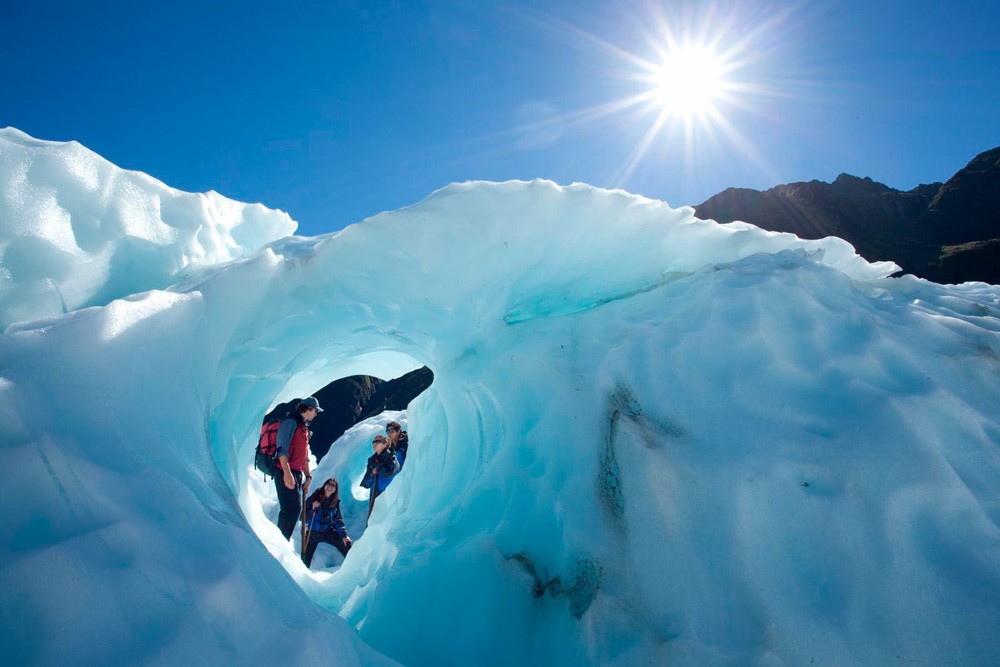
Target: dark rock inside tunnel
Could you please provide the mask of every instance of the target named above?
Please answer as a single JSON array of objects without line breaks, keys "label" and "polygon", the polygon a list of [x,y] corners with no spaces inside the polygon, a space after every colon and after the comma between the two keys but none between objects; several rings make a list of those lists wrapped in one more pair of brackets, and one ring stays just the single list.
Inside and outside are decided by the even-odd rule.
[{"label": "dark rock inside tunnel", "polygon": [[[384,380],[370,375],[356,375],[338,379],[312,393],[324,409],[310,425],[313,432],[310,449],[320,462],[335,441],[348,429],[360,422],[388,410],[393,411],[404,410],[410,402],[430,386],[433,380],[433,373],[429,367],[424,366],[391,380]],[[264,422],[283,417],[291,407],[292,403],[280,403],[265,416]]]}]

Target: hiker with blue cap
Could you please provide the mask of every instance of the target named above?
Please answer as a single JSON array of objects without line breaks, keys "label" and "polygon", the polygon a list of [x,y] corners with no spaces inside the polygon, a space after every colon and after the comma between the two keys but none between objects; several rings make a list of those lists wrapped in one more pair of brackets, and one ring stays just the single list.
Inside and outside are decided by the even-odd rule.
[{"label": "hiker with blue cap", "polygon": [[302,499],[308,491],[311,478],[309,463],[310,454],[309,441],[311,433],[308,427],[309,423],[322,411],[315,397],[310,396],[301,400],[298,404],[278,426],[276,440],[276,458],[278,469],[274,479],[280,509],[277,524],[279,529],[286,539],[290,539],[304,505]]}]

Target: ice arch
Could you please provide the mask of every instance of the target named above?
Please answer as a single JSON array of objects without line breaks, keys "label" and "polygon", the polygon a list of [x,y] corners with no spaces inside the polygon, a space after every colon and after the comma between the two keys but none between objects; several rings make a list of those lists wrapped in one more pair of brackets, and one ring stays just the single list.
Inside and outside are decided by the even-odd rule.
[{"label": "ice arch", "polygon": [[[842,240],[805,241],[739,224],[722,226],[626,193],[540,182],[450,186],[417,205],[317,239],[288,239],[185,283],[42,323],[15,326],[2,340],[3,420],[15,480],[31,479],[39,489],[7,489],[27,510],[11,516],[12,551],[2,575],[15,610],[47,617],[33,630],[16,615],[5,620],[19,657],[44,638],[51,662],[77,644],[59,634],[59,603],[90,611],[83,629],[111,639],[82,657],[96,663],[142,649],[163,660],[251,658],[291,635],[297,661],[380,659],[335,617],[320,614],[260,546],[236,504],[258,420],[275,396],[286,397],[333,375],[425,364],[435,369],[435,383],[412,407],[415,449],[364,539],[337,576],[318,582],[284,564],[315,600],[339,613],[376,649],[411,664],[604,664],[774,662],[986,661],[997,653],[1000,493],[995,488],[1000,430],[993,402],[999,386],[998,290],[981,284],[946,288],[921,281],[885,278],[895,266],[863,262]],[[66,592],[45,573],[88,582]],[[53,423],[45,408],[54,402],[65,412]]]}]

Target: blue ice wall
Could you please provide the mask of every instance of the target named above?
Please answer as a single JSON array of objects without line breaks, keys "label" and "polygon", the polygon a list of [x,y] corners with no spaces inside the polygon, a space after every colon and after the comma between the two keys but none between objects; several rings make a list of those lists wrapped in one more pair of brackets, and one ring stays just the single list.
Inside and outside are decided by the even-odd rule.
[{"label": "blue ice wall", "polygon": [[[691,212],[623,193],[537,182],[454,184],[416,205],[316,239],[292,238],[176,285],[46,321],[13,325],[0,339],[0,427],[11,481],[4,488],[6,546],[0,568],[7,596],[2,617],[12,655],[22,661],[103,663],[139,656],[153,662],[256,660],[279,640],[292,637],[289,659],[302,664],[337,658],[358,664],[383,660],[376,651],[409,664],[888,663],[990,663],[999,655],[1000,596],[1000,420],[994,404],[1000,384],[1000,292],[982,283],[947,288],[908,277],[888,278],[894,266],[867,263],[836,238],[817,241],[694,219]],[[370,527],[336,574],[311,575],[279,537],[247,483],[259,417],[274,403],[356,371],[388,376],[425,363],[435,370],[435,383],[407,411],[413,446],[403,474],[380,500]]]}]

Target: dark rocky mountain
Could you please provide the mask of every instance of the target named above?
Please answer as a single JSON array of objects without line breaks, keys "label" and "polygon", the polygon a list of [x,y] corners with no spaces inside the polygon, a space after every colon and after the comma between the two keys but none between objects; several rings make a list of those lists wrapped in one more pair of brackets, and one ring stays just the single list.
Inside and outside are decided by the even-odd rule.
[{"label": "dark rocky mountain", "polygon": [[935,195],[926,210],[922,212],[917,222],[918,231],[928,239],[943,246],[953,246],[1000,238],[1000,147],[979,155],[944,184]]},{"label": "dark rocky mountain", "polygon": [[[425,366],[395,379],[387,381],[370,376],[360,375],[338,379],[313,393],[323,410],[311,424],[313,435],[310,448],[319,461],[328,452],[331,446],[347,429],[361,421],[387,410],[403,410],[417,396],[430,386],[433,380],[433,372]],[[291,407],[292,403],[281,403],[265,416],[265,421],[284,416]]]},{"label": "dark rocky mountain", "polygon": [[999,147],[979,155],[946,182],[921,185],[909,191],[896,190],[867,178],[842,174],[832,183],[813,181],[780,185],[764,192],[732,188],[714,196],[695,208],[698,217],[725,222],[741,220],[772,231],[790,232],[807,239],[837,236],[848,241],[869,261],[890,260],[900,265],[905,272],[940,282],[952,283],[974,280],[1000,284],[1000,151]]}]

